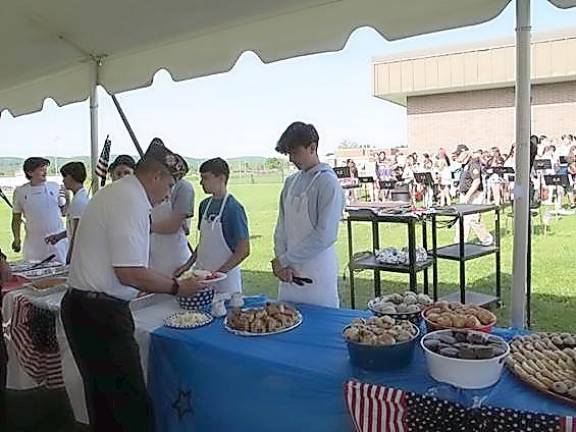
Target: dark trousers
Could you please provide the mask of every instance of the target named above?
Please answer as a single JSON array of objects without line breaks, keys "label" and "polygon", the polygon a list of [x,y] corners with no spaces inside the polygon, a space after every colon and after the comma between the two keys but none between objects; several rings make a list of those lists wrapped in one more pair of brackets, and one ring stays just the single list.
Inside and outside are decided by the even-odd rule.
[{"label": "dark trousers", "polygon": [[[0,331],[0,430],[4,429],[6,422],[6,418],[7,414],[6,409],[6,390],[7,368],[7,355],[5,343],[2,331]],[[0,326],[3,321],[1,311],[2,304],[0,295]]]},{"label": "dark trousers", "polygon": [[63,323],[71,349],[84,383],[86,399],[91,430],[95,432],[154,432],[154,421],[152,405],[146,389],[140,361],[139,349],[134,337],[134,323],[127,303],[104,297],[94,298],[77,290],[70,290],[63,299],[61,309]]}]

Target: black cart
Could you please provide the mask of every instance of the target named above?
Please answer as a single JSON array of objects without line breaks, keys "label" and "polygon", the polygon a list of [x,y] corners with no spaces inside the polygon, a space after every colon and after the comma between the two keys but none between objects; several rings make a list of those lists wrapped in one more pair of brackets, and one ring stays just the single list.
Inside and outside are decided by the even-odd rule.
[{"label": "black cart", "polygon": [[[501,269],[500,208],[494,205],[456,204],[449,207],[436,209],[436,215],[432,217],[432,225],[433,237],[436,237],[438,219],[455,218],[455,223],[459,224],[459,242],[439,247],[435,250],[434,271],[435,278],[433,286],[435,299],[437,295],[437,259],[444,259],[459,262],[459,292],[455,292],[444,297],[440,300],[487,306],[495,305],[499,307],[501,296]],[[495,269],[496,281],[495,296],[466,290],[466,262],[472,260],[483,257],[495,254]],[[464,216],[470,216],[476,214],[488,213],[495,212],[494,244],[487,246],[464,242]]]},{"label": "black cart", "polygon": [[[387,213],[376,213],[368,208],[360,210],[348,210],[349,215],[347,219],[349,266],[350,285],[351,307],[355,309],[355,271],[362,270],[373,270],[374,276],[374,296],[381,296],[381,287],[380,272],[404,273],[409,275],[409,286],[411,291],[417,292],[417,273],[424,271],[424,293],[428,294],[429,289],[428,282],[428,269],[435,264],[435,255],[433,251],[435,247],[435,234],[433,240],[432,250],[428,250],[427,231],[427,224],[429,220],[427,215],[416,215],[410,212],[399,210],[399,214]],[[403,224],[407,226],[408,239],[409,264],[382,264],[377,261],[375,252],[381,248],[380,244],[379,227],[381,223]],[[372,227],[372,254],[355,259],[353,235],[353,223],[370,223]],[[416,264],[416,224],[422,225],[422,247],[428,251],[429,258],[424,262]]]}]

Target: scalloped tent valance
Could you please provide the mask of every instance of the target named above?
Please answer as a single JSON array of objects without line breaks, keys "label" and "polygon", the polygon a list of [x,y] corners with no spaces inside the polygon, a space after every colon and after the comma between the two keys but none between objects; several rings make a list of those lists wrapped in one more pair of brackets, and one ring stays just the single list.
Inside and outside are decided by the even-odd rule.
[{"label": "scalloped tent valance", "polygon": [[[100,82],[109,92],[116,93],[150,85],[154,72],[161,68],[167,68],[175,80],[183,80],[229,70],[243,51],[255,51],[265,63],[307,54],[341,49],[354,29],[370,25],[389,40],[480,23],[494,18],[507,6],[510,0],[238,0],[164,0],[160,2],[144,2],[137,0],[53,0],[46,2],[31,0],[5,0],[0,5],[0,110],[8,109],[15,116],[40,110],[45,98],[51,97],[60,105],[85,100],[89,95],[94,59],[102,58]],[[576,0],[548,0],[560,8],[576,6]]]}]

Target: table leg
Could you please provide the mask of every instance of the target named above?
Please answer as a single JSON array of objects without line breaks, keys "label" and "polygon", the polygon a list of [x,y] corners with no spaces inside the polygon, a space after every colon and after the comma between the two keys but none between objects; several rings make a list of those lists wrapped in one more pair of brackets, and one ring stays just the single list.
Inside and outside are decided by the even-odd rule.
[{"label": "table leg", "polygon": [[[427,233],[427,220],[424,218],[422,221],[422,241],[423,247],[427,252],[428,250]],[[429,276],[428,269],[427,267],[424,271],[423,281],[424,285],[423,291],[427,296],[429,293]]]},{"label": "table leg", "polygon": [[417,292],[417,286],[416,263],[416,254],[415,247],[416,249],[415,230],[415,221],[411,219],[408,225],[408,243],[409,265],[409,276],[410,280],[409,283],[411,292]]},{"label": "table leg", "polygon": [[526,283],[527,287],[526,296],[526,325],[529,330],[531,326],[531,299],[532,289],[531,278],[532,256],[532,241],[531,228],[530,224],[533,224],[530,217],[528,221],[529,225],[528,233],[527,256],[527,279]]},{"label": "table leg", "polygon": [[433,267],[433,300],[436,301],[438,300],[438,263],[436,253],[437,255],[437,222],[436,215],[432,215],[432,245]]},{"label": "table leg", "polygon": [[353,246],[352,221],[349,218],[347,221],[348,243],[349,267],[350,289],[350,300],[351,308],[355,310],[355,283],[354,279]]},{"label": "table leg", "polygon": [[500,246],[501,248],[500,221],[500,209],[497,209],[495,216],[495,245],[497,249],[495,254],[496,266],[496,296],[500,303],[501,293],[501,253]]},{"label": "table leg", "polygon": [[[380,249],[379,232],[379,227],[378,222],[372,222],[373,252],[375,252]],[[381,291],[380,270],[374,270],[374,295],[377,297],[381,296]]]},{"label": "table leg", "polygon": [[459,223],[459,260],[460,290],[460,297],[461,303],[465,304],[466,298],[466,290],[465,286],[466,280],[465,267],[465,263],[464,259],[465,255],[464,222],[464,216],[460,215],[458,223]]}]

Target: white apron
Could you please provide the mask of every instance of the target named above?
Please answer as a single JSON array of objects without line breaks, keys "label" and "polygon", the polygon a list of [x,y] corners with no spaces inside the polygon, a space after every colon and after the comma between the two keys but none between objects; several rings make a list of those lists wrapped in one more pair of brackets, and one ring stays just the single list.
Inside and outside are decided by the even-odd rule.
[{"label": "white apron", "polygon": [[[218,215],[210,222],[207,216],[212,200],[210,198],[200,223],[200,239],[197,251],[197,257],[196,268],[204,270],[217,271],[233,255],[233,251],[229,247],[224,237],[221,218],[228,198],[228,193],[224,198]],[[227,273],[227,279],[213,284],[214,288],[217,293],[229,293],[242,292],[242,284],[240,267],[235,267]]]},{"label": "white apron", "polygon": [[[334,244],[302,265],[292,266],[298,276],[312,279],[313,283],[300,286],[295,284],[280,282],[278,298],[281,301],[312,304],[331,307],[339,307],[338,284],[338,260]],[[294,248],[314,230],[312,223],[309,216],[307,192],[321,173],[319,172],[314,177],[304,192],[298,196],[293,195],[293,188],[296,183],[296,178],[292,183],[284,202],[284,220],[288,251]]]},{"label": "white apron", "polygon": [[45,238],[49,235],[59,233],[64,231],[64,227],[59,206],[59,198],[58,194],[48,188],[46,184],[36,186],[30,186],[26,191],[23,197],[22,207],[25,220],[25,229],[26,233],[23,245],[23,256],[24,260],[32,262],[38,262],[53,254],[56,255],[53,261],[61,263],[66,263],[66,258],[68,250],[68,240],[64,239],[60,241],[55,245],[50,245],[45,242]]},{"label": "white apron", "polygon": [[[186,263],[190,257],[191,253],[188,247],[187,239],[183,228],[181,227],[176,233],[170,234],[165,234],[151,233],[150,240],[150,256],[149,267],[157,272],[167,276],[172,277],[177,269]],[[151,214],[152,222],[159,222],[172,216],[172,205],[169,199],[159,205],[153,208]]]}]

